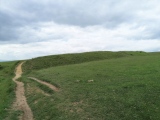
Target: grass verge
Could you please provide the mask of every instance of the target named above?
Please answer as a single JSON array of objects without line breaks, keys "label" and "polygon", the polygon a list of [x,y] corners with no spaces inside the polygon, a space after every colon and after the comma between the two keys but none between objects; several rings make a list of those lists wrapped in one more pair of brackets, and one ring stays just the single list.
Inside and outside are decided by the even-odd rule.
[{"label": "grass verge", "polygon": [[12,79],[14,75],[14,71],[15,67],[18,63],[17,61],[12,61],[14,62],[0,62],[0,120],[4,120],[8,115],[10,111],[11,104],[12,104],[15,97],[14,88],[15,90],[15,85],[12,80]]}]

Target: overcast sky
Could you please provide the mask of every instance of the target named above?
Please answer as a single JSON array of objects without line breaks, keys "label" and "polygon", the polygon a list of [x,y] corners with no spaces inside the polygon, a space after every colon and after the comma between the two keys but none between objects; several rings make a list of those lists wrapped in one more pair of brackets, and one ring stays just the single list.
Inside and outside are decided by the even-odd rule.
[{"label": "overcast sky", "polygon": [[6,60],[25,59],[31,58],[39,56],[56,54],[81,52],[92,51],[145,51],[149,52],[154,51],[160,51],[160,1],[158,0],[90,0],[0,0],[0,59]]}]

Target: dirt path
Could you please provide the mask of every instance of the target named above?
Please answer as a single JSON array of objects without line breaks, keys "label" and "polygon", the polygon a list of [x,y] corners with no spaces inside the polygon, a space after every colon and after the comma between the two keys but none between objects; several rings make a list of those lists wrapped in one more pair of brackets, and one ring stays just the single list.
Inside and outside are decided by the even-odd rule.
[{"label": "dirt path", "polygon": [[14,104],[15,109],[19,110],[23,112],[23,114],[24,115],[20,116],[20,120],[33,120],[33,115],[31,110],[28,104],[27,105],[27,101],[26,98],[24,94],[25,92],[24,88],[24,84],[21,82],[17,81],[17,79],[21,77],[22,72],[22,68],[21,67],[24,62],[20,63],[16,69],[15,73],[16,75],[13,79],[13,80],[16,84],[17,85],[16,90],[16,102]]},{"label": "dirt path", "polygon": [[59,91],[59,89],[53,85],[44,81],[38,79],[33,77],[27,77],[38,82],[42,84],[47,86],[54,91]]}]

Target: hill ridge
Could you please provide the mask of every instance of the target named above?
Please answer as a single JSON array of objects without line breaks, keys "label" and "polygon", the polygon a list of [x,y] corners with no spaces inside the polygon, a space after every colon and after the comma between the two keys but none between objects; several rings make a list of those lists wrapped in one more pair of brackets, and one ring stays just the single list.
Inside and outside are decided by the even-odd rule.
[{"label": "hill ridge", "polygon": [[147,54],[146,52],[138,51],[133,52],[131,51],[122,51],[118,52],[104,51],[98,51],[96,52],[88,52],[72,54],[67,54],[55,55],[39,57],[31,59],[27,61],[26,62],[23,67],[23,70],[26,72],[28,72],[32,70],[36,70],[50,67],[66,65],[71,64],[77,64],[87,62],[100,60],[109,59],[125,57],[138,56],[142,56]]}]

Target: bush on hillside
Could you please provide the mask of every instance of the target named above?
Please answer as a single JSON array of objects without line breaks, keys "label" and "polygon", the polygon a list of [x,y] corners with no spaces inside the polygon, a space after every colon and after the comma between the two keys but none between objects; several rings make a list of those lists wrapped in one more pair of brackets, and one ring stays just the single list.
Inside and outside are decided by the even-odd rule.
[{"label": "bush on hillside", "polygon": [[4,68],[2,67],[4,66],[0,65],[0,70]]}]

